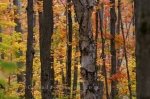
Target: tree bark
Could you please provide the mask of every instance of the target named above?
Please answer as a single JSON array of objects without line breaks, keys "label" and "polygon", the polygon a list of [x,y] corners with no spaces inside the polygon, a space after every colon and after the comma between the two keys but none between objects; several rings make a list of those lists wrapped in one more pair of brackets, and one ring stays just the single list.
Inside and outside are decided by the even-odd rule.
[{"label": "tree bark", "polygon": [[102,8],[99,14],[100,22],[100,31],[101,35],[102,47],[102,55],[101,56],[103,65],[102,69],[103,67],[103,72],[102,70],[105,80],[105,85],[106,95],[106,99],[110,99],[109,96],[108,87],[107,74],[106,65],[106,61],[105,48],[105,41],[103,27],[103,16],[104,8],[103,3],[101,6]]},{"label": "tree bark", "polygon": [[118,0],[118,13],[117,17],[118,15],[117,22],[117,29],[116,31],[119,35],[120,33],[120,28],[121,24],[120,26],[121,13],[121,0]]},{"label": "tree bark", "polygon": [[72,22],[71,7],[71,0],[67,0],[67,9],[66,7],[67,13],[67,17],[66,15],[67,19],[66,17],[67,21],[67,52],[66,67],[66,89],[67,87],[66,91],[66,94],[69,98],[71,90],[71,72],[72,58]]},{"label": "tree bark", "polygon": [[73,0],[74,5],[77,18],[79,25],[79,44],[81,55],[81,74],[83,81],[83,86],[82,99],[96,99],[95,88],[94,90],[96,78],[95,75],[96,71],[95,66],[95,57],[96,59],[95,53],[96,49],[94,40],[92,30],[91,17],[93,8],[95,1],[96,0]]},{"label": "tree bark", "polygon": [[[77,86],[78,76],[78,67],[79,57],[77,55],[75,58],[74,71],[73,84],[73,89],[72,87],[73,94],[72,95],[72,99],[76,99]],[[79,50],[79,48],[77,44],[76,47],[76,49],[75,56]]]},{"label": "tree bark", "polygon": [[136,41],[136,72],[137,90],[137,99],[150,99],[150,71],[149,73],[150,67],[150,35],[150,9],[149,4],[150,6],[150,0],[135,0],[135,19]]},{"label": "tree bark", "polygon": [[54,98],[52,96],[52,92],[51,75],[51,62],[50,55],[51,43],[51,39],[53,32],[53,13],[52,4],[52,0],[43,0],[43,12],[40,12],[39,16],[40,32],[40,53],[41,69],[41,91],[42,99],[50,99]]},{"label": "tree bark", "polygon": [[35,54],[33,46],[34,39],[33,34],[34,36],[33,28],[34,30],[34,14],[33,5],[34,1],[32,0],[28,0],[27,13],[27,19],[28,29],[27,44],[26,59],[26,77],[25,92],[25,98],[28,99],[33,99],[32,90],[33,85],[32,87],[33,70],[33,64],[34,52]]},{"label": "tree bark", "polygon": [[17,32],[22,32],[21,25],[20,18],[17,17],[20,16],[20,12],[21,2],[20,0],[13,0],[13,3],[15,7],[14,14],[15,15],[14,22],[16,23],[15,30]]},{"label": "tree bark", "polygon": [[[52,47],[51,49],[51,53],[50,57],[51,63],[51,81],[52,91],[53,93],[54,89],[55,85],[54,86],[55,81],[55,77],[54,64],[54,51]],[[53,43],[53,40],[52,41]]]},{"label": "tree bark", "polygon": [[[112,7],[110,9],[110,31],[111,37],[112,37],[110,42],[111,46],[111,50],[110,48],[111,52],[111,75],[112,77],[115,73],[116,75],[116,51],[115,44],[116,46],[115,42],[116,28],[116,19],[115,4],[115,0],[110,0],[110,1],[112,5]],[[113,99],[117,97],[117,87],[116,83],[118,83],[114,80],[112,80],[111,83],[111,98]]]},{"label": "tree bark", "polygon": [[[117,24],[117,28],[116,33],[119,34],[120,34],[121,22],[121,0],[118,0],[118,11]],[[117,71],[118,71],[121,65],[122,61],[121,57],[120,59],[120,55],[121,53],[120,52],[121,48],[118,48],[117,51],[117,55],[118,53],[117,58]]]}]

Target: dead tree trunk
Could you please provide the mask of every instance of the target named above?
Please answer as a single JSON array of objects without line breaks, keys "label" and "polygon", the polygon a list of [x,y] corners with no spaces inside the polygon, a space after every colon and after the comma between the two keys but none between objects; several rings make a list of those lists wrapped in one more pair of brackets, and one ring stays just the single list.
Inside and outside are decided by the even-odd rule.
[{"label": "dead tree trunk", "polygon": [[96,99],[95,88],[94,90],[95,84],[95,79],[96,79],[95,75],[96,71],[95,66],[95,53],[96,49],[94,40],[92,30],[91,17],[93,8],[95,1],[96,0],[73,0],[74,5],[77,18],[79,25],[79,44],[81,55],[81,74],[83,81],[83,86],[82,99]]}]

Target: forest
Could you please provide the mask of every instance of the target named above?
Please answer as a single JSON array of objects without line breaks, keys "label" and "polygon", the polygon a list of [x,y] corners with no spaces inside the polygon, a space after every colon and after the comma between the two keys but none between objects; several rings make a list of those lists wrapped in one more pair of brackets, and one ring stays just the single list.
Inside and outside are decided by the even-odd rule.
[{"label": "forest", "polygon": [[0,0],[0,99],[150,99],[150,6],[150,0]]}]

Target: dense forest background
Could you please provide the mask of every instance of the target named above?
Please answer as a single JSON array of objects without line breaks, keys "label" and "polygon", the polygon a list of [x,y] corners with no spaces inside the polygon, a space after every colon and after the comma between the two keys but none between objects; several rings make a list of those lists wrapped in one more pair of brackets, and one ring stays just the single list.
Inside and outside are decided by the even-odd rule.
[{"label": "dense forest background", "polygon": [[[148,87],[150,80],[149,74],[150,66],[149,60],[150,58],[149,51],[150,47],[149,32],[149,22],[150,13],[149,9],[150,0],[69,0],[0,0],[0,99],[150,99],[150,88]],[[137,70],[136,67],[136,61],[137,63]],[[135,54],[136,50],[138,54]],[[137,79],[135,78],[137,73]]]}]

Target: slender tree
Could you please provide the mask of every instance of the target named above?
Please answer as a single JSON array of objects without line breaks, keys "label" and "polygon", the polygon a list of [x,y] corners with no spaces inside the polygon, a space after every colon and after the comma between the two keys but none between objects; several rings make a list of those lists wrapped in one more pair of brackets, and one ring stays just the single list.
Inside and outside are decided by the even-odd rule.
[{"label": "slender tree", "polygon": [[26,59],[26,78],[25,93],[25,98],[28,99],[33,99],[32,90],[32,86],[33,70],[33,64],[34,52],[35,54],[33,46],[34,38],[33,36],[34,34],[33,30],[34,26],[34,14],[33,5],[34,1],[32,0],[28,0],[27,13],[27,19],[28,29],[27,44]]},{"label": "slender tree", "polygon": [[[0,54],[0,59],[2,59],[3,61],[4,57],[4,53],[2,51]],[[2,33],[2,27],[0,25],[0,33]],[[0,37],[0,42],[2,42],[2,37]]]},{"label": "slender tree", "polygon": [[[54,86],[55,81],[55,77],[54,64],[54,50],[51,46],[51,53],[50,57],[51,63],[51,81],[52,91],[53,93],[54,89],[55,85]],[[50,41],[53,42],[53,41],[54,40]]]},{"label": "slender tree", "polygon": [[[74,65],[74,69],[73,80],[72,93],[73,91],[72,95],[72,99],[76,99],[77,87],[78,75],[78,71],[79,57],[77,56],[76,55],[74,61],[75,61]],[[79,52],[79,48],[78,43],[76,46],[75,55]],[[76,37],[77,39],[77,35],[75,35]]]},{"label": "slender tree", "polygon": [[[111,75],[112,77],[115,73],[116,75],[116,65],[117,67],[116,62],[116,51],[115,44],[116,46],[115,42],[116,28],[116,19],[115,4],[115,0],[110,0],[110,2],[112,5],[112,7],[110,9],[110,31],[111,37],[112,37],[110,42],[111,46],[111,50],[110,48],[111,52]],[[117,89],[116,82],[117,81],[113,80],[111,82],[111,97],[112,99],[116,98],[117,94]]]},{"label": "slender tree", "polygon": [[118,10],[117,21],[117,26],[116,33],[120,34],[120,28],[121,24],[120,26],[121,22],[120,24],[121,14],[121,0],[118,0],[118,7],[117,5]]},{"label": "slender tree", "polygon": [[149,4],[150,6],[150,0],[134,0],[135,2],[135,23],[136,43],[136,72],[137,90],[137,99],[150,99],[150,75],[149,77],[150,73],[149,71],[150,69],[150,38],[149,40],[150,36],[150,9]]},{"label": "slender tree", "polygon": [[69,95],[71,91],[71,73],[72,69],[71,71],[72,59],[72,22],[71,7],[71,0],[67,0],[67,9],[66,7],[67,16],[66,14],[67,20],[67,51],[66,66],[66,86],[67,84],[66,88],[67,87],[66,93],[69,97]]},{"label": "slender tree", "polygon": [[[119,34],[120,34],[121,22],[121,0],[118,0],[118,11],[117,20],[117,24],[116,33]],[[118,48],[116,52],[117,52],[117,69],[118,71],[120,67],[122,62],[122,58],[120,58],[120,54],[122,54],[120,52],[121,48]]]},{"label": "slender tree", "polygon": [[77,18],[77,20],[79,24],[79,44],[81,55],[81,74],[83,81],[83,87],[82,98],[85,99],[94,99],[96,98],[95,89],[94,90],[95,84],[94,86],[96,77],[95,76],[96,71],[95,67],[95,53],[96,49],[94,40],[92,30],[91,17],[95,0],[73,0],[74,5]]},{"label": "slender tree", "polygon": [[51,99],[53,98],[52,93],[51,71],[51,64],[50,53],[51,43],[51,39],[53,32],[53,15],[52,0],[43,0],[43,12],[40,12],[39,17],[40,33],[40,53],[41,69],[41,91],[42,99]]},{"label": "slender tree", "polygon": [[104,36],[103,23],[104,23],[103,19],[104,15],[103,16],[104,12],[104,4],[101,4],[101,8],[102,8],[99,14],[100,24],[100,31],[101,35],[102,47],[102,53],[101,57],[103,62],[103,68],[102,66],[103,70],[103,74],[105,79],[105,85],[106,95],[106,99],[110,99],[109,94],[108,90],[109,92],[108,87],[107,74],[106,65],[106,61],[105,48],[105,40]]}]

